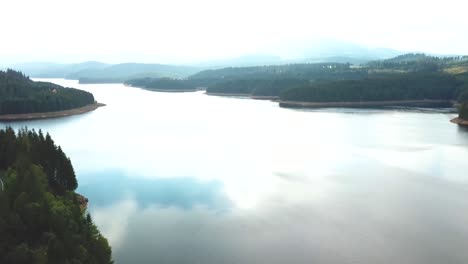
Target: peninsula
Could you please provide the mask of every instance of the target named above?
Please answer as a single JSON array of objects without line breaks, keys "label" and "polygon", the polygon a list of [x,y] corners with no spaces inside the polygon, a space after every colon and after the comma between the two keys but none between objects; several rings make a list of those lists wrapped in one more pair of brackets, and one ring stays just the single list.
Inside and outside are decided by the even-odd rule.
[{"label": "peninsula", "polygon": [[35,119],[53,118],[79,114],[95,110],[99,107],[105,105],[96,102],[93,95],[88,92],[73,88],[67,88],[48,82],[35,82],[20,72],[8,69],[7,71],[0,71],[0,121],[28,120]]}]

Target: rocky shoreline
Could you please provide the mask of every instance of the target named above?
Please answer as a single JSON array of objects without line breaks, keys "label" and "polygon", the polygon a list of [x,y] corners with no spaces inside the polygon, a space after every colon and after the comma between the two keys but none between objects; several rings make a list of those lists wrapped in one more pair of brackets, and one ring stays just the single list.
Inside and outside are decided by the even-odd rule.
[{"label": "rocky shoreline", "polygon": [[458,117],[451,119],[450,122],[463,126],[468,126],[468,120],[465,120]]}]

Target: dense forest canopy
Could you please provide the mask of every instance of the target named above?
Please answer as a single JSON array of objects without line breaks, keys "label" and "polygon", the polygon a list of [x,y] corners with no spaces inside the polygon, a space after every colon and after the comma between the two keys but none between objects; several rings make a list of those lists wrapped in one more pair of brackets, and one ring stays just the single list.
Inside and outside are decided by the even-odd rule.
[{"label": "dense forest canopy", "polygon": [[312,81],[361,79],[367,77],[367,71],[362,69],[353,67],[348,63],[310,63],[306,64],[295,64],[264,66],[248,67],[233,67],[214,70],[208,70],[189,76],[187,80],[195,85],[207,87],[207,93],[230,94],[251,94],[254,96],[277,96],[284,90],[293,87],[306,84]]},{"label": "dense forest canopy", "polygon": [[78,185],[70,160],[54,142],[48,134],[44,136],[41,131],[23,129],[16,134],[12,128],[0,129],[0,177],[4,184],[3,190],[0,189],[0,263],[50,263],[55,264],[70,263],[111,263],[111,250],[106,239],[99,232],[93,223],[90,215],[83,212],[78,201],[77,195],[74,191]]},{"label": "dense forest canopy", "polygon": [[58,111],[72,109],[95,103],[93,95],[88,92],[72,88],[67,88],[54,84],[46,82],[35,82],[20,72],[11,70],[0,71],[0,114],[20,114],[25,113],[48,112]]},{"label": "dense forest canopy", "polygon": [[132,79],[125,82],[126,85],[143,88],[148,89],[160,90],[187,91],[191,91],[189,90],[196,91],[196,85],[188,80],[184,80],[167,78],[139,78],[137,79]]},{"label": "dense forest canopy", "polygon": [[312,63],[310,64],[292,64],[267,66],[228,68],[202,71],[187,78],[190,80],[196,80],[202,82],[207,86],[215,83],[236,80],[260,80],[283,79],[317,80],[333,80],[356,79],[360,79],[367,76],[367,71],[361,69],[353,68],[347,63]]},{"label": "dense forest canopy", "polygon": [[[330,63],[296,64],[252,67],[228,68],[203,71],[189,77],[189,80],[202,82],[207,86],[207,93],[228,94],[245,94],[255,96],[279,96],[282,92],[284,97],[293,100],[309,101],[315,99],[321,101],[331,100],[335,101],[386,100],[443,99],[454,99],[463,90],[468,88],[468,56],[439,57],[412,53],[395,57],[391,59],[375,61],[359,66],[354,66],[347,63]],[[317,95],[311,96],[313,90]],[[295,89],[300,85],[301,89]],[[350,89],[344,87],[355,87]]]},{"label": "dense forest canopy", "polygon": [[466,102],[462,102],[459,107],[459,118],[463,119],[464,120],[468,120],[468,101],[464,101]]},{"label": "dense forest canopy", "polygon": [[397,74],[381,75],[359,80],[352,80],[328,82],[319,82],[304,86],[287,90],[281,94],[281,100],[288,101],[317,102],[349,102],[372,101],[420,100],[428,99],[437,100],[456,100],[460,92],[461,82],[451,75],[439,73],[413,73],[411,74]]},{"label": "dense forest canopy", "polygon": [[443,57],[431,56],[425,54],[419,53],[410,53],[408,54],[401,55],[394,58],[383,60],[379,60],[370,62],[366,65],[371,71],[378,70],[397,70],[407,72],[434,72],[442,70],[449,67],[457,65],[464,64],[468,62],[468,57],[464,56]]},{"label": "dense forest canopy", "polygon": [[308,80],[292,79],[277,79],[265,80],[259,79],[261,80],[234,80],[216,83],[207,87],[207,93],[220,94],[240,94],[256,96],[278,96],[281,91],[289,89],[294,87],[307,85],[309,82]]}]

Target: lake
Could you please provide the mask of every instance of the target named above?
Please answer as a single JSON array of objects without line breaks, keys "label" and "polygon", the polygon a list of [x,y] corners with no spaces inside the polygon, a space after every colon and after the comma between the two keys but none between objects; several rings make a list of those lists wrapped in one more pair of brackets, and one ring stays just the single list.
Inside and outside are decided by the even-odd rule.
[{"label": "lake", "polygon": [[347,109],[298,110],[279,108],[277,102],[210,96],[201,93],[160,93],[114,84],[81,85],[72,80],[47,79],[58,84],[90,91],[98,101],[108,105],[92,112],[64,118],[8,123],[13,128],[26,127],[47,131],[72,160],[79,183],[78,192],[89,198],[89,210],[101,231],[109,239],[116,263],[175,263],[179,264],[260,263],[413,263],[468,263],[468,131],[449,122],[456,114],[441,111]]}]

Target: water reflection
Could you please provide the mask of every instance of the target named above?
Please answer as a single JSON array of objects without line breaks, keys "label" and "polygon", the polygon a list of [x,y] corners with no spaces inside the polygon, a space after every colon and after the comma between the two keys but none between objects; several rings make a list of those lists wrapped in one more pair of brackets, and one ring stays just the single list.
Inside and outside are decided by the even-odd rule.
[{"label": "water reflection", "polygon": [[91,91],[106,106],[88,114],[60,119],[10,123],[14,127],[26,126],[47,131],[73,160],[80,186],[78,190],[90,198],[90,211],[102,231],[110,240],[117,263],[417,263],[467,263],[468,219],[468,162],[468,132],[448,122],[455,114],[444,112],[410,111],[406,109],[346,109],[296,110],[280,108],[275,102],[207,96],[201,93],[172,94],[151,92],[115,84],[103,85],[77,85],[76,81],[54,80],[61,84]]},{"label": "water reflection", "polygon": [[144,178],[128,177],[124,173],[117,171],[98,171],[92,174],[80,175],[80,184],[78,191],[90,199],[90,205],[98,207],[105,207],[113,204],[117,201],[130,198],[140,207],[144,208],[152,205],[156,205],[164,207],[170,206],[188,209],[198,205],[204,206],[212,210],[222,210],[230,207],[230,201],[224,196],[222,183],[215,181],[202,181],[192,178],[156,178],[150,179]]},{"label": "water reflection", "polygon": [[467,187],[455,184],[379,164],[365,164],[351,180],[346,174],[336,175],[328,180],[329,190],[326,199],[315,200],[306,195],[310,186],[298,183],[296,178],[288,178],[282,185],[283,191],[303,197],[293,201],[279,191],[254,209],[234,210],[228,213],[219,213],[202,206],[193,207],[188,210],[173,206],[169,207],[151,206],[141,209],[133,199],[125,200],[106,208],[96,208],[92,211],[98,223],[108,235],[115,246],[115,257],[123,263],[152,263],[156,260],[163,263],[394,263],[447,263],[464,263],[467,258],[464,250],[468,236],[468,231],[465,227],[468,215],[464,213],[468,208],[466,197]]}]

